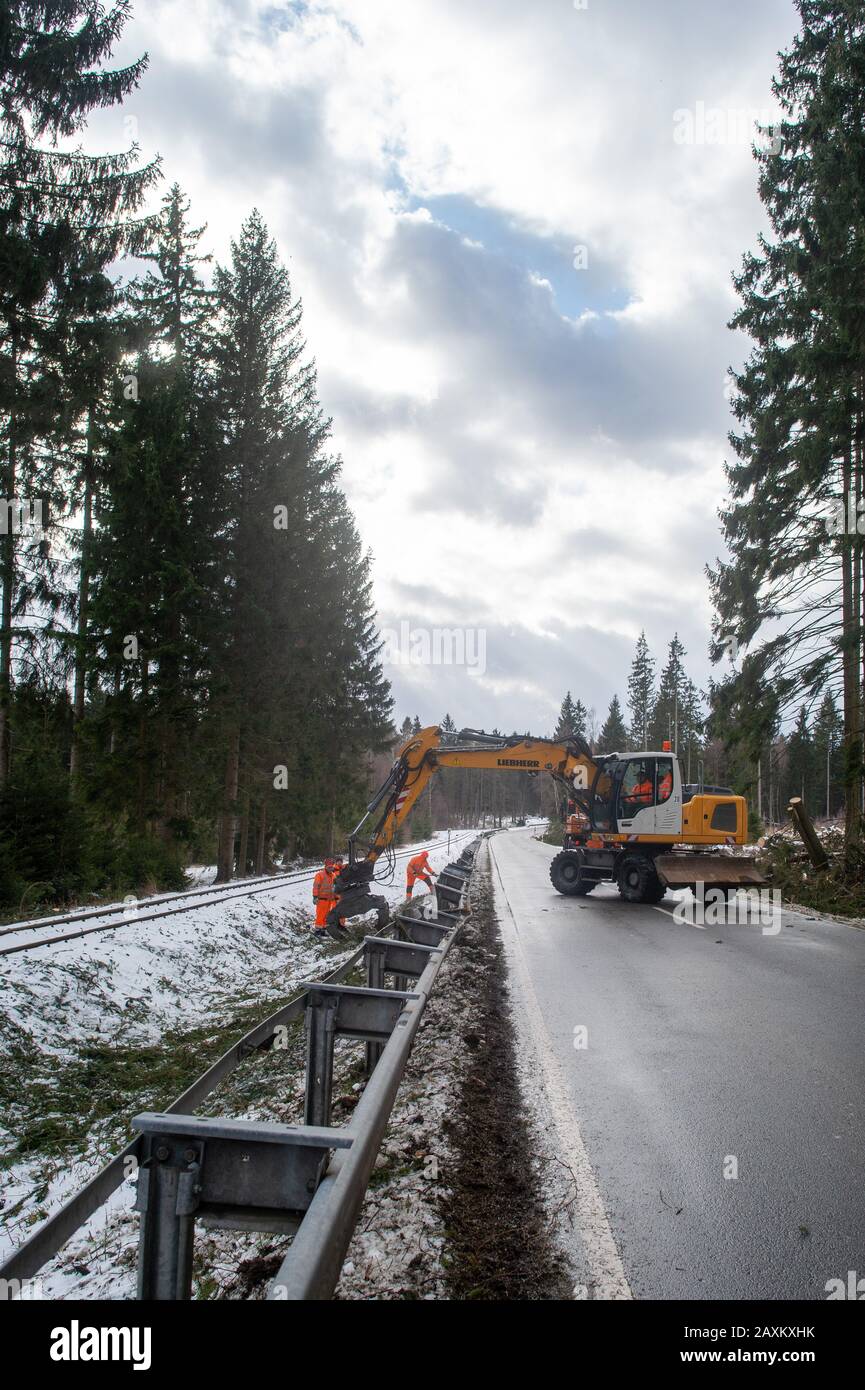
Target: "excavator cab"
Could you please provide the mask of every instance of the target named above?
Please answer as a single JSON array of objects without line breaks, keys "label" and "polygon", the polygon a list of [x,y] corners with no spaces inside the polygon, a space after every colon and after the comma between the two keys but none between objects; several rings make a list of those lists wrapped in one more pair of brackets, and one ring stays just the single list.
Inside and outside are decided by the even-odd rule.
[{"label": "excavator cab", "polygon": [[597,758],[597,770],[589,789],[576,788],[572,794],[583,817],[585,830],[591,834],[635,836],[674,836],[681,830],[683,791],[678,759],[669,753],[646,752],[621,756],[615,754]]},{"label": "excavator cab", "polygon": [[621,759],[613,779],[616,791],[615,829],[633,835],[679,834],[681,827],[682,787],[678,759],[668,754],[645,753]]}]

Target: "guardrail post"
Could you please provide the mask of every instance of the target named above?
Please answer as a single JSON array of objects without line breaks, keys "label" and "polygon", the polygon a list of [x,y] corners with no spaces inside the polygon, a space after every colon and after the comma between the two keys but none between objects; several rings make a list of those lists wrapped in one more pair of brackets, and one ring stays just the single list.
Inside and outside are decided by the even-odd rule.
[{"label": "guardrail post", "polygon": [[[385,986],[385,948],[368,940],[364,944],[366,953],[367,967],[367,987],[382,990]],[[365,1047],[365,1068],[367,1076],[371,1075],[383,1051],[383,1044],[376,1042],[366,1042]]]},{"label": "guardrail post", "polygon": [[138,1299],[148,1301],[173,1301],[190,1299],[191,1287],[195,1211],[198,1205],[198,1176],[200,1172],[201,1146],[187,1144],[181,1152],[169,1139],[150,1143],[150,1154],[139,1170],[136,1207],[143,1214],[139,1245],[138,1278]]},{"label": "guardrail post", "polygon": [[304,1121],[305,1125],[322,1126],[330,1125],[333,1073],[333,1053],[336,1015],[339,1004],[338,996],[326,994],[311,989],[308,996],[305,1014],[307,1038],[306,1087]]}]

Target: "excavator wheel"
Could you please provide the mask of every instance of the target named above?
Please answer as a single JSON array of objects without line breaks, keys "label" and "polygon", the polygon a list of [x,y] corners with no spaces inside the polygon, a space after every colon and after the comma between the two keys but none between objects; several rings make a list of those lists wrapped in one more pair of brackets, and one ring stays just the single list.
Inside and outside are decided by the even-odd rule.
[{"label": "excavator wheel", "polygon": [[560,893],[567,896],[583,896],[591,892],[596,885],[596,881],[587,879],[582,876],[579,856],[565,849],[553,858],[550,868],[550,877],[553,887]]},{"label": "excavator wheel", "polygon": [[386,926],[390,918],[390,908],[386,899],[363,890],[349,891],[340,898],[338,905],[328,914],[326,925],[327,932],[334,940],[341,941],[351,937],[354,933],[344,925],[342,919],[359,916],[375,909],[377,913],[376,930],[381,930]]},{"label": "excavator wheel", "polygon": [[658,903],[665,896],[666,888],[661,882],[651,858],[629,853],[619,869],[618,880],[619,893],[626,901],[640,903]]}]

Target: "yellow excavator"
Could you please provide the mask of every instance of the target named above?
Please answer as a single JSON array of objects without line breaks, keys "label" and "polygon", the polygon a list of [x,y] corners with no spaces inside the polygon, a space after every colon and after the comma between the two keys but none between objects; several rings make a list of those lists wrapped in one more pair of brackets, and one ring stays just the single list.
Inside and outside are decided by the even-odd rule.
[{"label": "yellow excavator", "polygon": [[492,734],[468,729],[451,736],[432,726],[412,735],[400,748],[391,771],[349,839],[349,860],[334,884],[341,900],[327,920],[332,935],[341,935],[341,920],[377,909],[382,927],[390,914],[387,901],[371,892],[377,860],[393,846],[397,831],[439,767],[451,767],[550,774],[566,792],[570,805],[561,851],[551,860],[550,877],[554,889],[567,896],[584,896],[602,882],[612,882],[627,902],[660,902],[668,888],[695,888],[699,882],[733,895],[738,889],[766,883],[752,859],[729,853],[730,847],[747,844],[747,804],[728,788],[683,784],[679,759],[670,751],[595,755],[580,737],[557,740]]}]

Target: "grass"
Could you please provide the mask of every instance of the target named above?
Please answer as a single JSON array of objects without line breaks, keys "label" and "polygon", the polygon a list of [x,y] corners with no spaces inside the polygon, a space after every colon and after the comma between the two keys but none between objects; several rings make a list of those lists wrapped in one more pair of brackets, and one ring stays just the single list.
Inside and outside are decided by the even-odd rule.
[{"label": "grass", "polygon": [[[126,1133],[128,1117],[140,1110],[165,1108],[264,1015],[260,1001],[237,1008],[229,1022],[217,1030],[211,1025],[186,1030],[170,1030],[156,1043],[133,1045],[101,1040],[82,1043],[67,1060],[61,1062],[34,1049],[13,1048],[0,1071],[0,1103],[13,1144],[0,1158],[0,1172],[23,1158],[67,1159],[90,1149],[93,1129],[106,1128],[119,1139]],[[266,1092],[270,1068],[266,1066],[242,1083],[246,1103],[254,1102],[258,1088]],[[296,1049],[292,1047],[264,1054],[255,1052],[254,1058],[288,1059]]]}]

